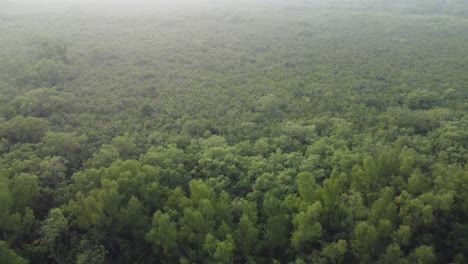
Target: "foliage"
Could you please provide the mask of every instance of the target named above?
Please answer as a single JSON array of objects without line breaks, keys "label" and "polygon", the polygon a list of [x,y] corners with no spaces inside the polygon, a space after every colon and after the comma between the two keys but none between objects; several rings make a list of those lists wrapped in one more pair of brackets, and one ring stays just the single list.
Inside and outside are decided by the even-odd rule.
[{"label": "foliage", "polygon": [[0,263],[392,263],[465,263],[468,258],[468,94],[466,86],[468,69],[466,3],[462,1],[357,0],[329,1],[275,1],[269,6],[252,3],[241,6],[142,15],[74,12],[23,15],[0,10],[0,180]]}]

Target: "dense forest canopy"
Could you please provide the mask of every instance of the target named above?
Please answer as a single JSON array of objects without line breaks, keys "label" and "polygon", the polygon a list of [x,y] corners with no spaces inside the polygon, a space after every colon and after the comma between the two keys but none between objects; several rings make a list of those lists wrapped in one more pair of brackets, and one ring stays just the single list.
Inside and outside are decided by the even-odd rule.
[{"label": "dense forest canopy", "polygon": [[0,257],[0,263],[394,263],[468,263],[468,2],[460,0],[346,0],[166,1],[116,1],[0,0]]}]

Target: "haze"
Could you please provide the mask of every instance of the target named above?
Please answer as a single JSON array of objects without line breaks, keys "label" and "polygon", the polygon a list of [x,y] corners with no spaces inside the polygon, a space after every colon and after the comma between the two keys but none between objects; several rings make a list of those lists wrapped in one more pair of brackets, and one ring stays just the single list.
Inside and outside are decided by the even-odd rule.
[{"label": "haze", "polygon": [[244,0],[223,0],[219,1],[209,0],[175,0],[171,1],[167,0],[154,1],[144,0],[127,0],[105,1],[107,0],[94,1],[64,0],[65,1],[55,0],[4,0],[3,3],[6,7],[17,12],[65,12],[69,11],[96,12],[101,12],[102,14],[117,13],[123,14],[128,13],[138,13],[165,12],[169,11],[174,12],[187,12],[197,10],[201,10],[213,8],[232,8],[245,6],[247,5],[251,7],[255,6],[270,5],[288,5],[296,3],[306,3],[306,1],[293,1],[261,0],[252,1]]},{"label": "haze", "polygon": [[0,0],[0,264],[39,264],[48,263],[105,264],[204,263],[291,264],[322,263],[351,264],[468,263],[468,0],[381,0],[127,1]]}]

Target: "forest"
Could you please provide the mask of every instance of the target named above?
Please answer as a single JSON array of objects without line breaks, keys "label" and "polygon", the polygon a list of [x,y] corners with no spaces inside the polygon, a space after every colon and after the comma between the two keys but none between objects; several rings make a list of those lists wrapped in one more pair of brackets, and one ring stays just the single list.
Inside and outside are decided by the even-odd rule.
[{"label": "forest", "polygon": [[395,264],[468,263],[468,3],[464,0],[334,0],[176,1],[173,5],[141,0],[130,3],[123,0],[91,3],[76,1],[35,0],[30,8],[24,6],[26,1],[0,0],[0,264],[48,263],[75,264],[123,263],[246,263],[250,264],[361,263]]}]

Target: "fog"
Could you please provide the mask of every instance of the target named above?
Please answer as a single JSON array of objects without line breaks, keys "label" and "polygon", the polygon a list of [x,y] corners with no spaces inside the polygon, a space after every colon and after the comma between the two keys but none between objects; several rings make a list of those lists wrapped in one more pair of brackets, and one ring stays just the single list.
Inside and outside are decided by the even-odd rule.
[{"label": "fog", "polygon": [[284,6],[302,4],[308,4],[322,2],[327,0],[317,1],[306,1],[302,0],[292,1],[266,0],[256,0],[254,1],[248,0],[158,0],[153,1],[147,0],[117,0],[113,1],[107,0],[102,0],[96,1],[86,0],[82,1],[78,0],[2,0],[0,2],[3,7],[3,11],[19,13],[61,12],[98,12],[102,14],[132,14],[158,12],[188,12],[212,9],[246,7]]},{"label": "fog", "polygon": [[298,11],[308,8],[319,10],[337,9],[354,10],[360,11],[365,10],[371,10],[381,12],[391,12],[396,11],[402,13],[415,13],[448,14],[468,17],[468,13],[465,0],[343,0],[93,0],[0,0],[0,14],[22,14],[55,13],[63,15],[81,13],[79,14],[108,15],[139,15],[159,13],[175,14],[178,13],[190,13],[202,11],[247,9],[252,10],[263,10],[274,8],[286,9],[290,11],[294,10]]},{"label": "fog", "polygon": [[468,263],[468,185],[468,103],[468,0],[0,0],[0,264],[85,263],[392,263]]}]

